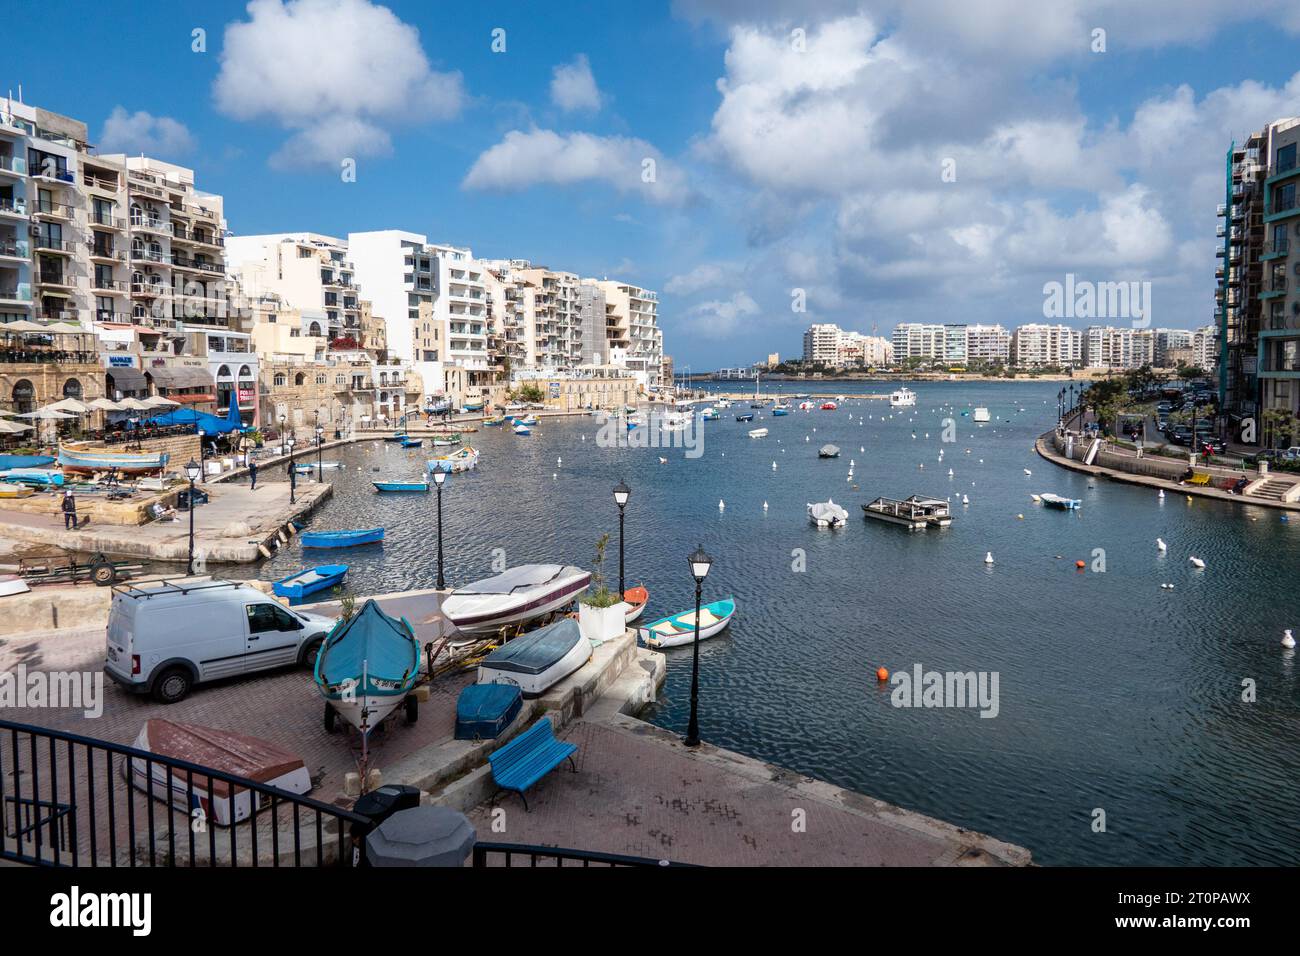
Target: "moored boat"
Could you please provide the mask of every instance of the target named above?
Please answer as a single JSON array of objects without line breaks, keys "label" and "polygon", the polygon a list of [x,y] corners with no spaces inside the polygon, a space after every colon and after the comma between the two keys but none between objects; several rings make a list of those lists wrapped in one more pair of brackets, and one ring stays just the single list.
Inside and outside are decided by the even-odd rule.
[{"label": "moored boat", "polygon": [[355,530],[314,531],[302,533],[299,538],[302,547],[331,548],[357,546],[382,541],[384,536],[384,527]]},{"label": "moored boat", "polygon": [[836,402],[827,400],[820,405],[820,410],[835,410],[839,407]]},{"label": "moored boat", "polygon": [[572,618],[566,617],[554,623],[511,640],[490,653],[479,666],[477,683],[482,684],[505,684],[518,687],[525,698],[536,697],[585,664],[591,658],[592,644],[582,634],[578,622]]},{"label": "moored boat", "polygon": [[819,458],[838,458],[840,454],[840,449],[836,446],[832,444],[828,444],[821,447],[818,452]]},{"label": "moored boat", "polygon": [[625,614],[625,623],[631,623],[641,616],[648,602],[648,590],[642,586],[637,586],[624,591],[623,600],[627,607]]},{"label": "moored boat", "polygon": [[553,564],[528,564],[512,568],[498,575],[475,582],[457,589],[442,602],[441,613],[462,633],[487,633],[505,626],[523,623],[551,612],[572,602],[590,583],[591,573],[576,567]]},{"label": "moored boat", "polygon": [[400,443],[401,447],[406,448],[421,447],[423,444],[423,439],[412,437],[403,437]]},{"label": "moored boat", "polygon": [[[696,614],[692,609],[681,613],[662,618],[637,630],[638,642],[655,649],[683,645],[695,641]],[[713,637],[727,627],[735,612],[735,598],[726,598],[701,606],[699,621],[699,638],[703,640]]]},{"label": "moored boat", "polygon": [[277,596],[289,598],[291,602],[299,601],[306,596],[334,586],[342,582],[349,568],[345,563],[336,565],[325,565],[309,568],[281,579],[273,583],[273,591]]},{"label": "moored boat", "polygon": [[1054,494],[1048,493],[1039,496],[1039,500],[1048,507],[1061,510],[1078,510],[1081,505],[1081,500],[1068,498]]},{"label": "moored boat", "polygon": [[482,400],[476,401],[467,401],[463,407],[466,412],[473,412],[482,411],[484,408],[486,403]]},{"label": "moored boat", "polygon": [[507,419],[503,416],[492,418],[484,419],[482,423],[484,426],[491,427],[498,427],[504,425]]},{"label": "moored boat", "polygon": [[[338,715],[366,735],[404,701],[417,680],[421,654],[420,644],[410,623],[404,618],[395,618],[385,614],[373,599],[369,599],[346,621],[340,621],[325,639],[316,660],[314,678],[318,690],[326,701],[325,729],[333,730],[334,715]],[[408,719],[413,711],[414,697],[408,707]]]},{"label": "moored boat", "polygon": [[167,452],[136,454],[124,454],[105,452],[76,451],[60,448],[57,458],[60,465],[65,471],[90,472],[115,470],[125,474],[155,471],[160,472],[166,467],[170,456]]},{"label": "moored boat", "polygon": [[890,407],[906,407],[915,406],[917,398],[916,393],[905,387],[903,387],[891,393],[889,399]]},{"label": "moored boat", "polygon": [[810,521],[819,528],[840,528],[846,525],[848,517],[848,513],[846,509],[830,500],[820,503],[808,503],[807,508]]},{"label": "moored boat", "polygon": [[463,440],[460,433],[456,432],[448,434],[437,434],[432,437],[431,444],[436,447],[448,447],[461,444]]},{"label": "moored boat", "polygon": [[973,420],[978,423],[986,423],[990,421],[990,413],[987,407],[978,407],[973,410]]},{"label": "moored boat", "polygon": [[373,481],[372,484],[378,492],[427,492],[429,487],[428,481]]},{"label": "moored boat", "polygon": [[299,463],[295,464],[295,471],[301,474],[306,474],[318,470],[334,470],[342,467],[342,463],[338,461],[323,461],[319,463]]},{"label": "moored boat", "polygon": [[734,417],[737,422],[752,422],[755,416],[751,413],[747,413],[743,414],[739,414]]},{"label": "moored boat", "polygon": [[768,428],[759,428],[748,431],[748,436],[752,439],[756,439],[766,437],[768,434]]},{"label": "moored boat", "polygon": [[703,410],[701,414],[702,421],[715,421],[720,420],[721,416],[714,407],[708,407]]},{"label": "moored boat", "polygon": [[531,430],[526,426],[522,424],[516,424],[513,430],[515,435],[520,436],[527,436],[531,435]]},{"label": "moored boat", "polygon": [[475,468],[479,458],[479,451],[471,446],[465,446],[455,451],[430,459],[425,466],[429,472],[440,471],[447,473],[463,472]]}]

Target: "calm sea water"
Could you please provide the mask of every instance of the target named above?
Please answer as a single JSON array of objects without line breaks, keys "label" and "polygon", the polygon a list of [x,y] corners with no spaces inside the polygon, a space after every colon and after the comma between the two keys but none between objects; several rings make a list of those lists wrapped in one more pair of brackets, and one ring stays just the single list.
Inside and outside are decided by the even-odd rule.
[{"label": "calm sea water", "polygon": [[[686,556],[699,543],[716,558],[705,600],[734,594],[740,610],[728,634],[701,645],[701,729],[707,740],[1030,848],[1043,864],[1300,864],[1300,701],[1296,657],[1279,646],[1283,628],[1300,625],[1294,594],[1300,575],[1300,526],[1264,509],[1199,501],[1086,478],[1038,459],[1031,441],[1052,424],[1058,383],[919,383],[917,409],[891,415],[886,403],[852,398],[838,409],[737,424],[731,414],[705,425],[704,455],[690,460],[679,450],[597,448],[592,419],[547,420],[526,439],[489,427],[472,436],[482,465],[444,487],[446,574],[453,586],[487,576],[497,547],[510,563],[561,562],[590,566],[598,535],[612,533],[606,574],[617,577],[617,514],[610,491],[621,478],[634,489],[627,514],[627,579],[651,590],[647,620],[691,607],[694,593]],[[346,552],[353,594],[430,587],[435,581],[434,496],[373,494],[372,478],[418,476],[430,452],[375,443],[325,453],[344,463],[333,500],[312,518],[315,529],[386,526],[384,544]],[[1000,713],[986,720],[973,709],[896,709],[874,670],[909,670],[918,662],[928,670],[997,672]],[[914,533],[862,519],[860,505],[878,495],[914,494],[971,499],[950,529]],[[669,651],[668,683],[648,719],[684,731],[689,706],[690,648]],[[850,509],[850,526],[834,533],[809,527],[805,504],[829,498]],[[256,572],[279,577],[309,563],[294,544]],[[1029,496],[1047,491],[1084,500],[1077,514],[1043,510]],[[817,388],[853,394],[888,392],[891,386],[868,383]],[[995,421],[979,428],[962,412],[987,405]],[[840,460],[818,460],[816,449],[829,441],[842,447]],[[1076,571],[1074,561],[1100,558],[1106,571]],[[956,422],[956,442],[939,441],[946,417]],[[1097,808],[1105,812],[1106,833],[1091,829]],[[746,431],[762,424],[770,437],[752,441]],[[1255,701],[1243,702],[1243,681],[1254,685]]]}]

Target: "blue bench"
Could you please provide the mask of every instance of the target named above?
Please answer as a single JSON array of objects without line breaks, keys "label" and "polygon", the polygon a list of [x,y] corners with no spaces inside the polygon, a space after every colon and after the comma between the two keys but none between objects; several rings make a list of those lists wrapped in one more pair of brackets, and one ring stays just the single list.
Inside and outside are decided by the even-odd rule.
[{"label": "blue bench", "polygon": [[543,716],[530,728],[493,753],[488,758],[494,779],[499,789],[518,792],[528,813],[529,808],[524,791],[568,758],[574,773],[578,772],[571,756],[578,750],[577,745],[555,738],[550,718]]}]

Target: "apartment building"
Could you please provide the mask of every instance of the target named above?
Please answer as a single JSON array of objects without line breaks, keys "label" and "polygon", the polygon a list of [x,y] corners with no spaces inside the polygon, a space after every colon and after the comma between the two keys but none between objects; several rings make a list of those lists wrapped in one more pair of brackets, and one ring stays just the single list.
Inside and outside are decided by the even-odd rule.
[{"label": "apartment building", "polygon": [[1196,367],[1211,372],[1218,367],[1218,328],[1212,324],[1195,330],[1192,337],[1192,364]]},{"label": "apartment building", "polygon": [[1017,327],[1012,336],[1011,359],[1013,364],[1020,367],[1075,367],[1083,364],[1083,341],[1081,331],[1062,325],[1028,324]]},{"label": "apartment building", "polygon": [[823,323],[810,326],[803,334],[803,362],[807,364],[834,366],[838,365],[841,335],[841,330],[837,325]]},{"label": "apartment building", "polygon": [[644,389],[653,390],[661,385],[663,347],[662,332],[658,325],[658,293],[616,280],[599,280],[596,284],[604,292],[606,303],[606,333],[610,365],[624,367],[633,373]]},{"label": "apartment building", "polygon": [[965,361],[969,363],[978,362],[993,364],[1006,364],[1010,361],[1011,333],[999,325],[984,325],[977,324],[965,326]]},{"label": "apartment building", "polygon": [[424,235],[397,230],[349,233],[347,243],[350,259],[355,264],[357,280],[363,287],[375,313],[386,319],[388,349],[393,356],[412,365],[426,388],[428,400],[445,392],[443,369],[446,359],[442,349],[442,337],[435,328],[434,305],[436,294],[433,254]]},{"label": "apartment building", "polygon": [[[606,365],[609,360],[609,341],[606,334],[609,317],[609,310],[604,292],[596,281],[584,278],[578,287],[581,354],[581,365]],[[660,382],[672,382],[672,375],[661,373]],[[671,369],[671,360],[665,357],[666,364]]]},{"label": "apartment building", "polygon": [[945,358],[947,346],[947,328],[941,324],[909,323],[899,323],[893,331],[891,341],[894,359],[899,362],[914,358],[929,359]]},{"label": "apartment building", "polygon": [[1117,328],[1092,326],[1083,331],[1083,349],[1084,365],[1095,368],[1133,369],[1155,364],[1155,331],[1150,329]]}]

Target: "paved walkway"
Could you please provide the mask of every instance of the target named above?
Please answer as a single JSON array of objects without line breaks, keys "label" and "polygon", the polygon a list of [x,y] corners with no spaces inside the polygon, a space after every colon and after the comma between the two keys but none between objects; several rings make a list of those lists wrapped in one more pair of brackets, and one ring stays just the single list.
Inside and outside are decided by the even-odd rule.
[{"label": "paved walkway", "polygon": [[[694,751],[684,747],[674,734],[632,718],[615,716],[606,721],[577,720],[560,735],[577,744],[577,774],[565,766],[552,772],[529,793],[529,813],[515,794],[500,795],[494,804],[505,812],[494,816],[492,805],[479,806],[469,816],[482,840],[570,847],[705,865],[862,866],[944,866],[1029,865],[1029,851],[704,743]],[[504,830],[493,830],[493,820],[504,821]]]}]

